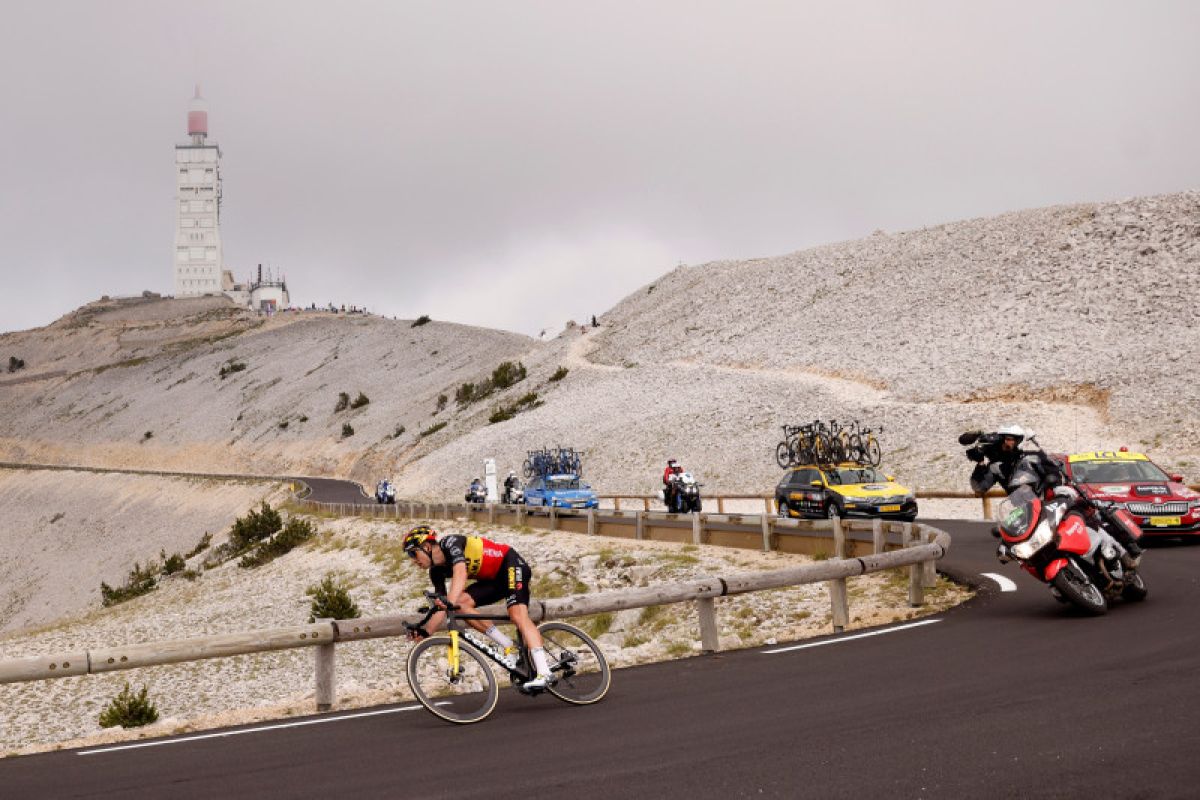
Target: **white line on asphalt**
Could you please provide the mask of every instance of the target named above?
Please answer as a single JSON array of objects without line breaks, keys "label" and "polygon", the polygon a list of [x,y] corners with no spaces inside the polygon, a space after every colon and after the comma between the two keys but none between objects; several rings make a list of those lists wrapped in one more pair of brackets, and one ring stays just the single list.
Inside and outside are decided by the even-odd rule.
[{"label": "white line on asphalt", "polygon": [[762,651],[766,654],[780,653],[832,644],[841,643],[847,641],[890,633],[936,623],[942,621],[938,619],[930,619],[884,629],[857,634],[842,636],[817,642],[797,645]]},{"label": "white line on asphalt", "polygon": [[981,573],[982,576],[992,579],[999,585],[1002,592],[1010,592],[1017,591],[1017,585],[1009,579],[1001,575],[994,573]]},{"label": "white line on asphalt", "polygon": [[171,739],[165,739],[79,751],[77,755],[87,755],[141,748],[184,743],[206,739],[219,738],[280,729],[312,725],[420,709],[421,705],[410,706],[307,720],[250,728]]}]

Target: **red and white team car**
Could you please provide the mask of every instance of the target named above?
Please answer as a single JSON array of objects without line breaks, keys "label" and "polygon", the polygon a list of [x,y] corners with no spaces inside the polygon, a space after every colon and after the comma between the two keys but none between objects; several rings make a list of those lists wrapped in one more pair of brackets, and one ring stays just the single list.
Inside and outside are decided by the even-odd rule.
[{"label": "red and white team car", "polygon": [[1142,529],[1144,536],[1163,537],[1200,535],[1200,494],[1185,485],[1182,476],[1167,474],[1144,454],[1129,452],[1124,448],[1118,451],[1103,451],[1068,455],[1065,460],[1068,473],[1091,498],[1119,503],[1129,511]]}]

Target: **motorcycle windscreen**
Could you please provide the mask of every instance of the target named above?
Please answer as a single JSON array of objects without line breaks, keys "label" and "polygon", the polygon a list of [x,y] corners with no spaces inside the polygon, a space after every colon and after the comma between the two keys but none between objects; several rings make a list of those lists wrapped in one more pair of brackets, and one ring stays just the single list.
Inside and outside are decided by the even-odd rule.
[{"label": "motorcycle windscreen", "polygon": [[1010,506],[999,525],[1001,536],[1006,542],[1013,543],[1024,541],[1032,534],[1041,515],[1042,507],[1042,501],[1032,496],[1028,501],[1018,505]]}]

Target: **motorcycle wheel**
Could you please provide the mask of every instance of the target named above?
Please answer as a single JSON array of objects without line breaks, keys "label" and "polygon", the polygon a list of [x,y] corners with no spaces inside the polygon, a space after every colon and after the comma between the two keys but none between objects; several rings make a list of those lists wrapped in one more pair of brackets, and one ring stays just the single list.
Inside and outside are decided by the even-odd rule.
[{"label": "motorcycle wheel", "polygon": [[1105,614],[1107,610],[1107,602],[1103,593],[1091,580],[1073,560],[1055,576],[1052,583],[1062,594],[1069,601],[1087,614],[1096,616]]},{"label": "motorcycle wheel", "polygon": [[1142,577],[1139,572],[1134,571],[1123,588],[1121,593],[1124,600],[1134,602],[1144,600],[1148,593],[1148,590]]},{"label": "motorcycle wheel", "polygon": [[702,502],[701,498],[697,497],[694,502],[692,511],[695,513],[701,513],[702,509]]}]

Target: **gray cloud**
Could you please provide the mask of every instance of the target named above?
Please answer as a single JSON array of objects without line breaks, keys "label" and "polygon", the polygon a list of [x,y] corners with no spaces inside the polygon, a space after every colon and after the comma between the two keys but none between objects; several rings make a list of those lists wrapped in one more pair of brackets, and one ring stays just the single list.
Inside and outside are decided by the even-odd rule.
[{"label": "gray cloud", "polygon": [[536,333],[597,312],[677,264],[784,252],[821,243],[1020,208],[1196,188],[1200,174],[1200,57],[1191,39],[1200,26],[1200,8],[1191,3],[867,2],[837,4],[672,2],[595,4],[570,2],[344,3],[7,3],[0,60],[0,330],[35,326],[99,295],[171,290],[173,144],[183,139],[187,100],[199,80],[210,103],[210,131],[225,154],[225,260],[242,277],[260,262],[287,274],[297,302],[360,304],[384,314],[446,319]]}]

